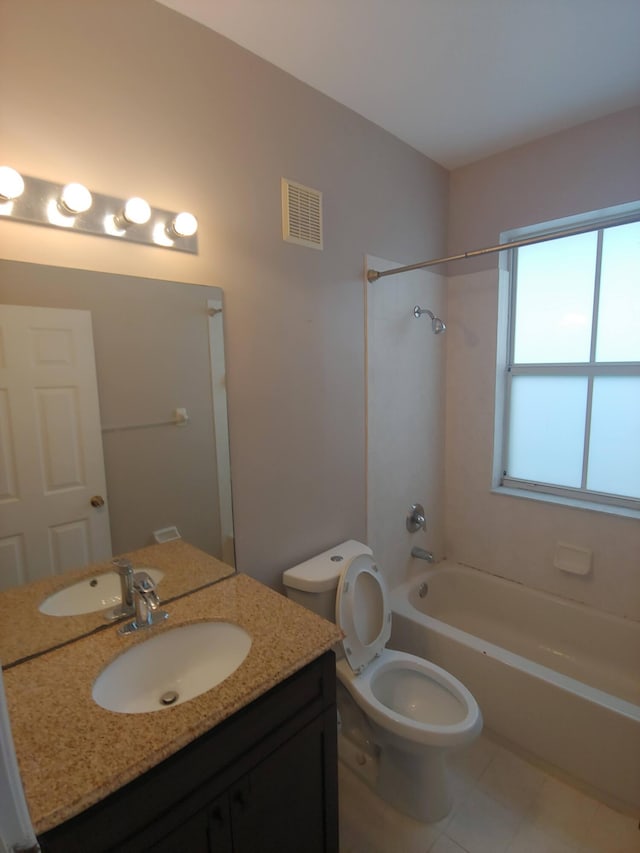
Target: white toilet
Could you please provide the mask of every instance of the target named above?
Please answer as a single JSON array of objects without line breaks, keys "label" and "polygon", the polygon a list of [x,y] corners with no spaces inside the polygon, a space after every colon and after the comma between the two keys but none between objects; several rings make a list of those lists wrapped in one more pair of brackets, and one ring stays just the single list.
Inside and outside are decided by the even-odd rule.
[{"label": "white toilet", "polygon": [[340,758],[383,798],[404,813],[420,821],[431,822],[442,819],[451,809],[451,797],[447,784],[445,762],[448,748],[468,744],[481,733],[482,715],[474,698],[461,682],[441,668],[417,656],[384,648],[391,634],[391,615],[385,582],[373,559],[372,551],[366,545],[350,540],[284,572],[283,581],[289,598],[339,624],[346,636],[337,650],[338,708],[341,721],[339,740]]}]

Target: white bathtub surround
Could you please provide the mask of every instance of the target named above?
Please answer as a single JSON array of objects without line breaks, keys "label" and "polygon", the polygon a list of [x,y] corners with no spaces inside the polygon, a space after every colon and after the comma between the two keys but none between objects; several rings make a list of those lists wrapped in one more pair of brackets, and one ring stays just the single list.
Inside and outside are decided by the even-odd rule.
[{"label": "white bathtub surround", "polygon": [[[423,270],[396,276],[390,276],[366,285],[367,473],[367,542],[373,550],[390,588],[406,578],[420,561],[410,558],[411,547],[417,546],[433,551],[439,559],[443,553],[444,507],[444,377],[446,334],[433,335],[429,318],[416,318],[412,311],[416,304],[429,309],[446,322],[445,279],[443,275]],[[427,530],[411,533],[406,530],[405,517],[414,503],[422,503],[426,512]],[[367,256],[367,267],[380,270],[396,267],[399,263]]]},{"label": "white bathtub surround", "polygon": [[341,805],[341,853],[639,853],[640,841],[637,819],[621,814],[540,770],[483,735],[472,745],[460,751],[451,761],[451,784],[454,791],[454,806],[450,815],[438,824],[421,824],[401,815],[386,804],[373,803],[371,791],[344,767],[340,767]]},{"label": "white bathtub surround", "polygon": [[[446,562],[392,591],[393,625],[392,646],[431,659],[460,679],[477,698],[488,728],[532,755],[565,772],[613,803],[632,810],[640,810],[640,687],[637,676],[640,659],[640,623],[610,615],[459,565]],[[420,598],[421,584],[427,584],[428,592]]]}]

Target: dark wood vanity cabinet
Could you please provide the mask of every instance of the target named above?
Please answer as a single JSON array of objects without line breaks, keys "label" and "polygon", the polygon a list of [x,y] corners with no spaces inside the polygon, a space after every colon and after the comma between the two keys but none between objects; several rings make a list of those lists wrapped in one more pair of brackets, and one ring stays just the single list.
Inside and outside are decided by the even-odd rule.
[{"label": "dark wood vanity cabinet", "polygon": [[[328,652],[171,757],[78,816],[42,835],[39,840],[45,853],[227,853],[338,853],[335,663],[333,652]],[[150,715],[149,738],[153,740],[153,719]]]}]

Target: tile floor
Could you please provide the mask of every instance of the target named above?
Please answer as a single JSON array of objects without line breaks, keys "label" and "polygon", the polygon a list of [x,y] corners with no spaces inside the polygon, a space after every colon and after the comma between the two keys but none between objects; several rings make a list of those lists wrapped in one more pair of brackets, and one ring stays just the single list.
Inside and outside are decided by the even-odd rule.
[{"label": "tile floor", "polygon": [[341,821],[341,853],[640,853],[640,832],[637,819],[623,815],[540,770],[483,735],[473,744],[453,757],[451,764],[451,780],[454,793],[454,806],[449,816],[435,825],[421,824],[401,815],[374,796],[366,786],[340,763]]}]

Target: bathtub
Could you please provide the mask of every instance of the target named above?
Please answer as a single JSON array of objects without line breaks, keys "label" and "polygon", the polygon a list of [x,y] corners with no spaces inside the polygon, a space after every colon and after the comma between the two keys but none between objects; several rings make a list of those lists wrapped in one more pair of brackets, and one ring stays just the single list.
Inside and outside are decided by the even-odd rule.
[{"label": "bathtub", "polygon": [[640,622],[610,615],[447,560],[391,591],[393,626],[390,647],[427,657],[453,674],[469,688],[480,705],[486,726],[524,751],[558,768],[614,805],[637,811],[640,806]]}]

